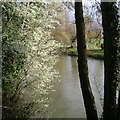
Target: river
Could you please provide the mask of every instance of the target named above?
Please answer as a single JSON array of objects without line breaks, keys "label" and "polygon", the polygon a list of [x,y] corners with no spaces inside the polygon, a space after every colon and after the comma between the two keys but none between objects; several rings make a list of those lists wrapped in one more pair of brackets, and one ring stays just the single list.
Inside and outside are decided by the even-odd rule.
[{"label": "river", "polygon": [[[82,94],[81,90],[80,83],[78,75],[77,64],[77,57],[69,56],[60,56],[60,59],[58,63],[56,64],[55,68],[58,72],[59,71],[61,77],[54,83],[55,88],[54,86],[55,91],[51,93],[50,92],[50,97],[54,98],[53,99],[53,101],[51,104],[49,108],[49,112],[48,117],[51,118],[86,118],[85,110],[84,105]],[[91,83],[93,93],[95,97],[96,104],[98,113],[99,118],[100,117],[102,113],[102,109],[103,87],[103,78],[104,72],[103,61],[99,60],[91,59],[93,58],[88,58],[88,66],[90,81],[90,85]],[[60,78],[60,82],[59,80]]]}]

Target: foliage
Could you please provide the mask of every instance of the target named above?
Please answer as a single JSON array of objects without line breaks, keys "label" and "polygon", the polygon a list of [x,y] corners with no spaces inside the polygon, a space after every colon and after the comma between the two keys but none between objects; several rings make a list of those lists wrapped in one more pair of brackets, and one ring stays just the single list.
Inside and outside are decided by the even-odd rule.
[{"label": "foliage", "polygon": [[[95,38],[91,39],[91,41],[86,41],[87,49],[100,49],[100,46],[99,39],[93,39]],[[101,43],[103,43],[103,39],[102,38]]]},{"label": "foliage", "polygon": [[[23,80],[24,82],[24,63],[25,55],[22,51],[21,53],[21,48],[23,47],[21,40],[20,42],[21,37],[19,34],[20,29],[19,29],[22,22],[22,18],[18,16],[19,15],[14,13],[16,12],[13,12],[13,8],[11,4],[8,4],[4,3],[2,7],[3,8],[2,11],[3,18],[2,21],[3,21],[2,28],[2,35],[2,56],[3,59],[2,64],[2,80],[3,104],[3,119],[5,115],[7,118],[8,116],[7,112],[10,112],[14,105],[13,103],[16,103],[16,101],[18,97],[18,93],[21,88],[21,84]],[[17,48],[16,46],[17,44]],[[18,50],[19,48],[20,50]]]},{"label": "foliage", "polygon": [[36,114],[38,111],[41,116],[47,107],[50,101],[47,95],[52,90],[54,78],[58,77],[58,73],[54,70],[53,65],[57,62],[57,57],[55,54],[60,44],[54,40],[54,39],[51,35],[51,30],[54,29],[54,24],[60,24],[55,19],[57,13],[55,8],[54,3],[29,3],[4,3],[2,9],[3,7],[3,65],[3,96],[4,96],[3,100],[4,106],[3,117],[11,117],[16,118],[29,117]]}]

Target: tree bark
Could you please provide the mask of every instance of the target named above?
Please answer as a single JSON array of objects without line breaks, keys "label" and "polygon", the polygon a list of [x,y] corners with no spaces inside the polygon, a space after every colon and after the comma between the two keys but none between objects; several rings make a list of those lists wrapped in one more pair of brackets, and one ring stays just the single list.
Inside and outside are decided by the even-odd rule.
[{"label": "tree bark", "polygon": [[114,2],[103,2],[101,3],[102,19],[103,28],[104,42],[104,69],[105,67],[104,76],[105,74],[104,81],[104,110],[103,114],[104,120],[113,120],[115,119],[116,103],[116,96],[117,78],[117,52],[118,34],[118,29],[117,31],[118,26],[118,22],[117,9]]},{"label": "tree bark", "polygon": [[81,86],[84,102],[87,118],[89,120],[98,120],[97,112],[94,99],[90,85],[88,74],[88,67],[87,63],[86,50],[85,33],[85,29],[84,22],[83,13],[82,2],[75,2],[75,17],[76,21],[77,37],[77,42],[78,58],[78,68],[80,80]]}]

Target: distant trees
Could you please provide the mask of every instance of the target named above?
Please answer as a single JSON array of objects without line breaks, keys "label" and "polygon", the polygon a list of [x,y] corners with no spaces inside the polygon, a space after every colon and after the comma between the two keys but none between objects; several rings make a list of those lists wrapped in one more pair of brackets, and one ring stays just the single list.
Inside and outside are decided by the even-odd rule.
[{"label": "distant trees", "polygon": [[[105,74],[104,85],[104,106],[103,119],[106,120],[111,120],[120,118],[119,114],[120,112],[120,106],[119,108],[120,100],[120,94],[118,100],[118,105],[116,102],[116,96],[118,81],[118,61],[117,57],[118,53],[118,41],[119,37],[118,32],[118,10],[115,2],[105,2],[107,3],[102,2],[101,5],[103,26],[104,44],[104,65],[105,71],[104,76]],[[82,6],[82,2],[75,2],[75,17],[76,21],[77,37],[77,44],[78,54],[78,68],[81,86],[84,102],[85,107],[88,120],[90,119],[97,120],[98,118],[96,109],[95,104],[94,97],[93,97],[89,81],[88,73],[88,69],[86,55],[86,50],[85,33],[84,22]]]},{"label": "distant trees", "polygon": [[[55,30],[54,30],[53,34],[57,40],[65,44],[71,45],[71,47],[77,47],[76,33],[75,26],[74,11],[75,7],[74,7],[73,3],[67,2],[65,3],[59,3],[59,4],[61,7],[61,11],[58,13],[60,13],[57,18],[61,23],[61,25],[56,26]],[[87,48],[100,48],[101,43],[102,35],[101,25],[99,25],[96,19],[92,16],[91,15],[91,11],[88,9],[92,9],[92,6],[88,7],[86,5],[82,8],[84,8],[84,17],[85,29],[85,33]],[[95,9],[93,14],[95,14],[95,11],[97,11],[97,9]]]}]

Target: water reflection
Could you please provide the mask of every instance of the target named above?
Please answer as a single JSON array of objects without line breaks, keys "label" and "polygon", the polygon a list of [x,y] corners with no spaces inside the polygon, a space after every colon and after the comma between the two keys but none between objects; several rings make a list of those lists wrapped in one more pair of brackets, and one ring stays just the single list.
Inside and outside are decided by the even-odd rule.
[{"label": "water reflection", "polygon": [[[61,80],[59,83],[57,79],[55,83],[55,88],[53,88],[57,91],[51,93],[50,96],[51,97],[53,98],[53,101],[49,109],[50,109],[49,116],[51,118],[86,118],[85,110],[83,102],[82,94],[81,90],[80,85],[77,68],[77,57],[65,56],[61,56],[59,61],[56,65],[55,67],[58,72],[59,70],[59,72],[61,76]],[[90,78],[90,82],[92,87],[93,93],[96,97],[95,98],[98,110],[99,116],[101,115],[102,111],[101,101],[99,100],[103,94],[103,91],[100,89],[103,89],[103,61],[96,60],[92,59],[88,59],[88,65]]]},{"label": "water reflection", "polygon": [[98,111],[99,116],[100,116],[102,112],[103,100],[102,102],[103,98],[103,94],[104,90],[103,92],[104,88],[103,90],[104,86],[103,87],[104,83],[104,71],[103,73],[104,69],[104,66],[103,61],[99,60],[92,59],[88,59],[88,63],[89,75],[91,85],[93,93],[93,94],[95,97],[96,104]]}]

